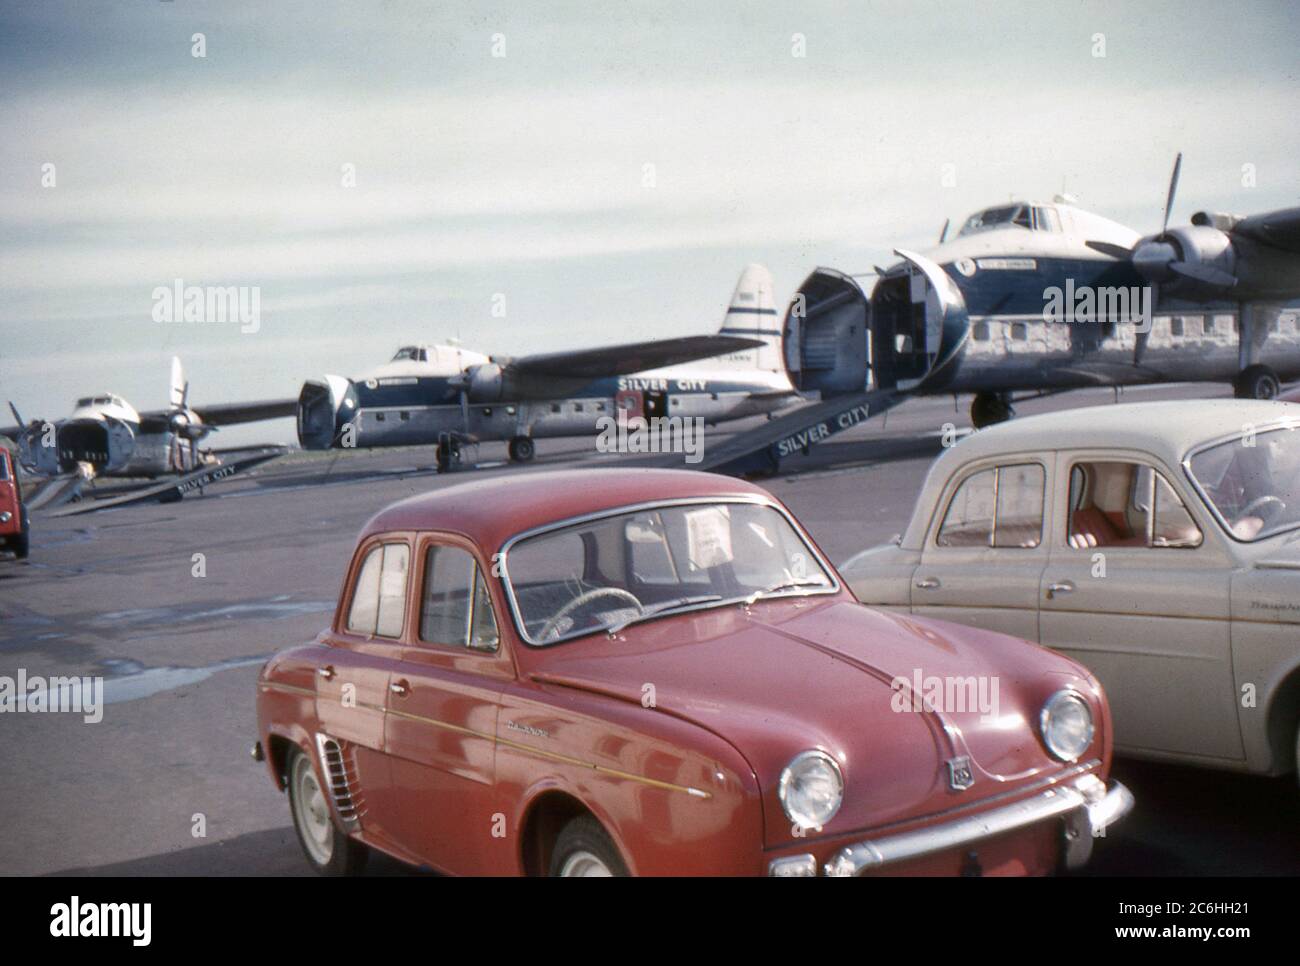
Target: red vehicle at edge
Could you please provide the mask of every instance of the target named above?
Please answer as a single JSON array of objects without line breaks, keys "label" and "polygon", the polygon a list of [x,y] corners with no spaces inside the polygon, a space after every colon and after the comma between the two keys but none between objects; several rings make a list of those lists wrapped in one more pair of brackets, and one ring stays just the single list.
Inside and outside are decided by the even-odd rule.
[{"label": "red vehicle at edge", "polygon": [[[593,469],[523,474],[450,486],[385,508],[363,527],[330,630],[269,660],[258,680],[259,740],[252,751],[284,790],[308,862],[322,873],[358,872],[370,848],[451,874],[668,875],[1040,874],[1086,862],[1096,833],[1129,811],[1133,797],[1118,783],[1107,785],[1113,739],[1107,703],[1096,680],[1080,665],[1035,645],[989,632],[869,609],[857,602],[789,511],[760,487],[723,477],[683,471]],[[995,702],[958,708],[924,696],[928,680],[991,683]]]},{"label": "red vehicle at edge", "polygon": [[29,549],[29,523],[27,511],[23,504],[20,483],[17,473],[17,466],[10,451],[0,446],[0,548],[12,551],[18,559],[27,558]]}]

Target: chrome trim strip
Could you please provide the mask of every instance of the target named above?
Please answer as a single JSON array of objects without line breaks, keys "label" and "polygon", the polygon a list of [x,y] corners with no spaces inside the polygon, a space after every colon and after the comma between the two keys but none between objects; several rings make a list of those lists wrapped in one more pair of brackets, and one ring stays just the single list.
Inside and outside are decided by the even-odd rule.
[{"label": "chrome trim strip", "polygon": [[[543,643],[533,640],[526,632],[509,574],[509,552],[516,543],[551,531],[563,529],[602,519],[657,509],[696,505],[703,506],[722,504],[749,504],[769,507],[781,515],[831,580],[831,586],[825,589],[792,591],[771,594],[767,599],[837,594],[842,588],[836,570],[793,516],[771,499],[758,494],[744,495],[734,494],[728,496],[694,497],[654,501],[627,505],[570,518],[536,527],[513,536],[502,545],[498,557],[503,584],[517,632],[526,644],[533,647],[548,647],[576,638],[605,633],[605,628],[583,630]],[[730,599],[714,601],[673,610],[661,616],[666,617],[742,603],[749,594]]]},{"label": "chrome trim strip", "polygon": [[1104,797],[1090,803],[1085,790],[1066,786],[1056,786],[1024,800],[937,826],[875,840],[867,840],[841,849],[824,867],[825,876],[841,877],[860,875],[886,865],[918,858],[948,850],[1020,829],[1082,810],[1089,820],[1089,838],[1093,829],[1102,828],[1126,814],[1132,808],[1133,796],[1124,786],[1116,782]]}]

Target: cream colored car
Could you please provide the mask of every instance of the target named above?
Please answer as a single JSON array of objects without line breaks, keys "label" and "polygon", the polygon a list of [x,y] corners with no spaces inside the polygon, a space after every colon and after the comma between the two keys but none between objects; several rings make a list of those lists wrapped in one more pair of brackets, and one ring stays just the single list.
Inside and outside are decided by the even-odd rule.
[{"label": "cream colored car", "polygon": [[1217,400],[1126,404],[1065,411],[1016,420],[980,431],[950,447],[932,466],[906,530],[894,543],[858,554],[839,569],[864,603],[1003,632],[1057,649],[1085,664],[1099,677],[1112,703],[1117,752],[1268,775],[1295,770],[1300,756],[1300,404]]}]

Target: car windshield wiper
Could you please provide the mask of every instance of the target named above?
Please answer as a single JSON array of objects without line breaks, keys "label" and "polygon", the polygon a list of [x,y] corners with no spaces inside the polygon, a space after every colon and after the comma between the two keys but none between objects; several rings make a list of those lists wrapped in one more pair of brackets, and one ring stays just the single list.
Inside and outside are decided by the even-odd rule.
[{"label": "car windshield wiper", "polygon": [[609,627],[606,632],[611,638],[630,625],[659,616],[663,615],[680,608],[702,603],[717,601],[722,599],[721,595],[714,594],[678,598],[663,602]]},{"label": "car windshield wiper", "polygon": [[831,585],[827,581],[810,580],[784,580],[765,588],[752,592],[744,601],[744,605],[748,607],[761,597],[784,590],[795,589],[809,587],[827,588]]}]

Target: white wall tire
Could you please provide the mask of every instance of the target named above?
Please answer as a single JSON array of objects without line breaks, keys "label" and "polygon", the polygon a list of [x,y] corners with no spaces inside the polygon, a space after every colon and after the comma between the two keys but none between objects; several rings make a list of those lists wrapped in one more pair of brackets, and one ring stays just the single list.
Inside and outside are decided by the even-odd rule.
[{"label": "white wall tire", "polygon": [[549,874],[553,877],[623,877],[628,875],[628,871],[611,838],[598,821],[589,816],[581,816],[570,821],[559,834],[552,851]]},{"label": "white wall tire", "polygon": [[321,785],[310,758],[296,747],[290,753],[286,766],[286,779],[291,813],[295,830],[304,854],[315,871],[323,875],[359,875],[365,864],[370,849],[339,830],[326,791]]}]

